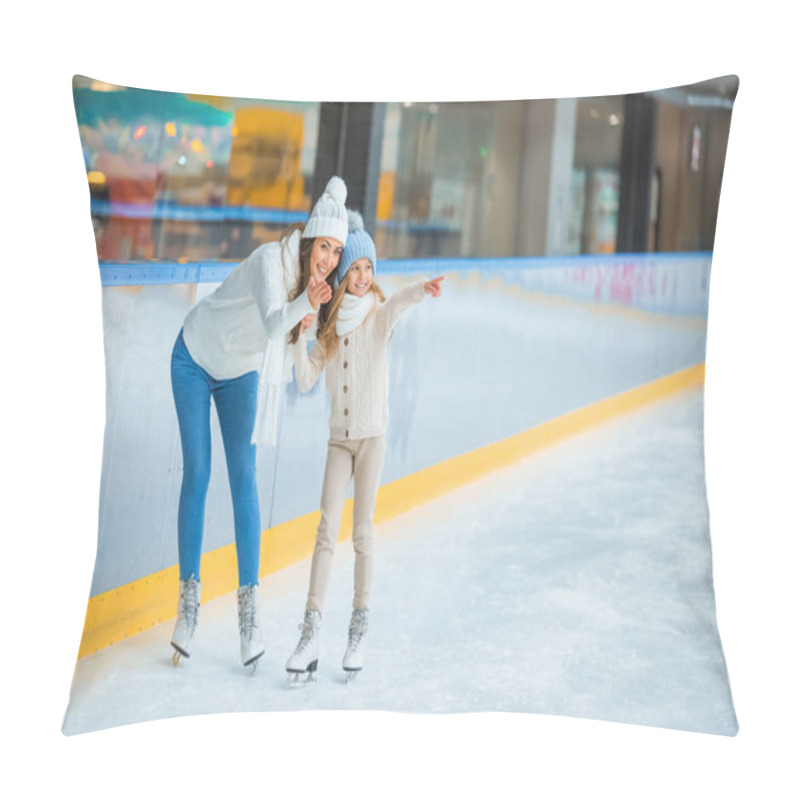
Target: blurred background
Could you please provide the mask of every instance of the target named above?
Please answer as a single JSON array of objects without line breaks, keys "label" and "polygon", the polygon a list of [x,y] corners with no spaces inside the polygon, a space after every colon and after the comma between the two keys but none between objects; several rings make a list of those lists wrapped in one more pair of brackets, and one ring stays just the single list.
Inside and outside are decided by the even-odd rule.
[{"label": "blurred background", "polygon": [[738,79],[731,75],[688,86],[640,94],[548,100],[430,103],[294,103],[182,94],[121,87],[75,75],[73,86],[99,259],[108,261],[151,260],[163,261],[240,260],[259,244],[277,238],[287,222],[303,221],[331,173],[343,175],[349,188],[348,205],[361,210],[381,258],[462,258],[702,251],[712,249],[727,139]]}]

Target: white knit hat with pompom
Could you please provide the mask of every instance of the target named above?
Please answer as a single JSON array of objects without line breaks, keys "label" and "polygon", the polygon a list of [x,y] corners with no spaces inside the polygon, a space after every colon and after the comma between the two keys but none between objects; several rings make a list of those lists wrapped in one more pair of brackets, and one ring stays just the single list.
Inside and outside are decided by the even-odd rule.
[{"label": "white knit hat with pompom", "polygon": [[348,227],[348,218],[345,203],[347,195],[347,188],[341,177],[333,176],[329,180],[325,190],[315,205],[305,226],[302,238],[331,237],[336,239],[344,245],[347,239]]}]

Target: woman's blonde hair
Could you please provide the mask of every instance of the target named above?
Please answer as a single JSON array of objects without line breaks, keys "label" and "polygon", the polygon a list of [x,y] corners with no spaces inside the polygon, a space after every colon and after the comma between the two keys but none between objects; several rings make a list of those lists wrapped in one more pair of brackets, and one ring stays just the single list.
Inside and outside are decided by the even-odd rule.
[{"label": "woman's blonde hair", "polygon": [[[326,318],[324,322],[320,319],[318,330],[318,341],[324,346],[325,358],[326,362],[333,358],[338,346],[338,338],[336,332],[336,322],[347,288],[346,274],[334,292],[333,297],[328,306]],[[370,288],[370,292],[377,296],[377,301],[385,302],[385,295],[377,283],[373,282]],[[374,312],[374,306],[370,314]]]},{"label": "woman's blonde hair", "polygon": [[[290,302],[298,297],[307,288],[310,278],[310,256],[316,238],[301,238],[305,227],[303,223],[292,223],[283,230],[280,240],[285,241],[296,231],[300,231],[301,236],[299,253],[300,271],[298,282],[289,293],[288,299]],[[328,318],[330,303],[320,306],[318,313],[318,324],[322,327]],[[300,329],[300,322],[291,331],[288,336],[289,343],[293,344],[298,340]],[[333,291],[335,282],[336,270],[332,270],[326,279]]]}]

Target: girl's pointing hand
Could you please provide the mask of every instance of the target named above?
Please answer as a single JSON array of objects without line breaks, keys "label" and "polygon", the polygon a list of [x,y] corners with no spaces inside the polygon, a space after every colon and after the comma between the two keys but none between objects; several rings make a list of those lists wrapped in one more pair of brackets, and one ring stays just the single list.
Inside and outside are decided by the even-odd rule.
[{"label": "girl's pointing hand", "polygon": [[441,283],[444,279],[444,275],[439,277],[425,283],[424,285],[424,289],[426,293],[431,295],[434,297],[439,297],[441,294]]}]

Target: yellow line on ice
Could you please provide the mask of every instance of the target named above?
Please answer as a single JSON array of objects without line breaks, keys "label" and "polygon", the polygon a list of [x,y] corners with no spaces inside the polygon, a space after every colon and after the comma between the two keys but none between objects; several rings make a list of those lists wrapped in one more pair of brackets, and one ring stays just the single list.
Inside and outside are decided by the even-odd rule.
[{"label": "yellow line on ice", "polygon": [[[621,415],[684,389],[703,385],[705,373],[702,363],[573,411],[510,437],[451,458],[386,484],[379,489],[374,522],[383,522],[479,478]],[[179,574],[176,565],[90,598],[78,657],[83,657],[175,617]],[[320,513],[315,511],[268,529],[262,533],[260,576],[266,576],[309,556],[313,550]],[[201,569],[203,602],[236,590],[238,584],[235,548],[233,543],[202,555]],[[341,540],[349,538],[349,522],[352,518],[352,500],[348,500],[344,510]]]}]

